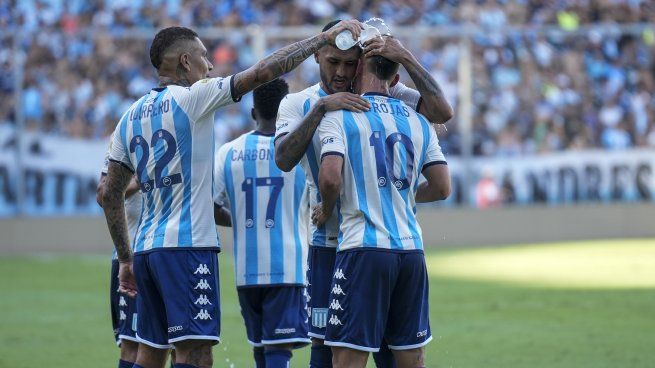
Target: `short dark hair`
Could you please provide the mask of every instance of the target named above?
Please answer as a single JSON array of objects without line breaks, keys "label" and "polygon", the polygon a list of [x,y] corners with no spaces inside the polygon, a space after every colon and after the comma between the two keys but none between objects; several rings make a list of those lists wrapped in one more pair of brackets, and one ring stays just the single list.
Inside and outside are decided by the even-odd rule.
[{"label": "short dark hair", "polygon": [[324,32],[330,29],[341,21],[340,19],[335,19],[337,20],[333,20],[328,23],[323,27],[322,32]]},{"label": "short dark hair", "polygon": [[278,78],[257,88],[253,92],[253,102],[254,108],[258,113],[261,118],[268,120],[275,119],[277,115],[279,105],[281,101],[289,92],[289,87],[287,83],[284,79]]},{"label": "short dark hair", "polygon": [[368,71],[372,73],[381,80],[389,80],[393,78],[397,73],[399,68],[399,64],[379,55],[366,58],[365,64]]},{"label": "short dark hair", "polygon": [[175,26],[162,29],[155,36],[151,45],[149,53],[150,53],[150,59],[153,66],[158,70],[161,65],[163,56],[169,48],[179,41],[184,40],[193,40],[198,37],[198,34],[194,31],[188,28]]}]

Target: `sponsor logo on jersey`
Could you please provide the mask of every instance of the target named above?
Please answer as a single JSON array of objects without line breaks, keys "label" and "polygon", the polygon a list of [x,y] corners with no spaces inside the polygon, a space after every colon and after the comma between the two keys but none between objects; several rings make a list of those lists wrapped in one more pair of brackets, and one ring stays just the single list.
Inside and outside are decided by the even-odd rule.
[{"label": "sponsor logo on jersey", "polygon": [[180,325],[176,326],[174,326],[168,327],[168,333],[176,332],[179,331],[183,330],[183,327]]},{"label": "sponsor logo on jersey", "polygon": [[205,294],[201,294],[198,298],[194,303],[196,305],[200,305],[204,306],[207,305],[212,305],[212,304],[209,300],[209,299]]},{"label": "sponsor logo on jersey", "polygon": [[338,300],[334,299],[333,298],[329,307],[333,310],[338,310],[343,311],[343,309]]},{"label": "sponsor logo on jersey", "polygon": [[327,308],[312,308],[311,310],[312,320],[312,324],[313,326],[318,328],[322,328],[326,327],[327,320],[328,310]]},{"label": "sponsor logo on jersey", "polygon": [[208,312],[207,310],[203,309],[202,308],[194,318],[194,320],[200,319],[201,320],[212,320],[211,316]]},{"label": "sponsor logo on jersey", "polygon": [[195,271],[194,274],[207,275],[211,275],[211,273],[207,265],[205,264],[199,264],[199,265]]},{"label": "sponsor logo on jersey", "polygon": [[194,287],[194,290],[200,289],[201,290],[211,290],[211,288],[209,284],[206,279],[201,279],[198,284]]},{"label": "sponsor logo on jersey", "polygon": [[274,330],[275,335],[276,334],[291,334],[296,332],[296,329],[294,328],[278,328]]},{"label": "sponsor logo on jersey", "polygon": [[343,291],[340,285],[339,284],[335,284],[331,290],[332,294],[339,295],[346,295]]},{"label": "sponsor logo on jersey", "polygon": [[343,325],[341,321],[340,321],[336,315],[331,315],[330,320],[329,318],[329,323],[336,326],[337,325],[341,326]]},{"label": "sponsor logo on jersey", "polygon": [[334,274],[334,278],[340,280],[346,280],[347,278],[345,277],[343,272],[341,268],[337,268]]}]

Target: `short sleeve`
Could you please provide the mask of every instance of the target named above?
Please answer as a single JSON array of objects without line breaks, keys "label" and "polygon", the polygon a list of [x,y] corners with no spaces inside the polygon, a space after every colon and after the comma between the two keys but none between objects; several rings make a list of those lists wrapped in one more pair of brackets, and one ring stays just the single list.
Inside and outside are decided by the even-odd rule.
[{"label": "short sleeve", "polygon": [[429,140],[426,153],[425,162],[421,170],[422,171],[428,167],[433,165],[442,164],[447,164],[445,157],[442,152],[437,135],[433,127],[428,125],[429,135]]},{"label": "short sleeve", "polygon": [[216,154],[214,169],[214,201],[217,205],[224,206],[227,198],[226,193],[226,187],[224,167],[225,163],[226,156],[230,149],[228,145],[222,145]]},{"label": "short sleeve", "polygon": [[194,83],[191,87],[169,86],[171,93],[178,104],[189,116],[194,121],[201,117],[214,112],[220,108],[232,103],[240,101],[240,97],[234,99],[233,92],[233,76],[228,77],[208,78]]},{"label": "short sleeve", "polygon": [[304,117],[303,107],[300,100],[297,95],[291,94],[284,97],[279,106],[276,122],[276,127],[275,140],[289,133],[301,123]]},{"label": "short sleeve", "polygon": [[390,96],[397,99],[402,101],[411,108],[417,112],[419,112],[420,105],[421,99],[420,93],[416,90],[408,87],[402,83],[398,82],[396,85],[390,88]]},{"label": "short sleeve", "polygon": [[111,147],[113,146],[112,143],[114,135],[113,132],[109,140],[109,145],[104,157],[103,164],[101,171],[101,175],[107,175],[108,171],[109,159]]},{"label": "short sleeve", "polygon": [[322,158],[328,155],[337,155],[344,156],[345,152],[345,137],[342,122],[343,111],[334,111],[325,115],[319,126],[319,137],[322,145],[321,152],[321,158]]},{"label": "short sleeve", "polygon": [[134,173],[135,170],[133,164],[131,163],[127,144],[124,140],[125,138],[125,132],[127,120],[123,118],[117,126],[113,134],[108,148],[107,167],[108,167],[110,161],[116,162],[127,168],[129,170]]}]

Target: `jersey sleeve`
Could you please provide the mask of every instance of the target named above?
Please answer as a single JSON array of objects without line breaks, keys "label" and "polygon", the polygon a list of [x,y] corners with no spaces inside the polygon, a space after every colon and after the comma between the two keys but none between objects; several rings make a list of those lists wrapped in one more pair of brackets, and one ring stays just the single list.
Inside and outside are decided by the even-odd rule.
[{"label": "jersey sleeve", "polygon": [[342,122],[343,111],[334,111],[325,115],[319,126],[319,137],[322,145],[321,152],[321,159],[328,155],[339,155],[343,157],[345,153],[345,137]]},{"label": "jersey sleeve", "polygon": [[416,90],[408,87],[399,81],[395,86],[391,87],[389,91],[391,97],[395,98],[402,101],[417,112],[418,112],[421,104],[422,99],[419,92]]},{"label": "jersey sleeve", "polygon": [[299,95],[291,94],[286,96],[281,102],[278,109],[278,113],[276,121],[276,127],[275,140],[282,136],[289,133],[299,125],[304,118],[302,100]]},{"label": "jersey sleeve", "polygon": [[191,87],[169,86],[172,94],[179,106],[188,114],[191,119],[195,121],[209,113],[213,113],[218,109],[232,103],[240,101],[241,97],[235,98],[233,91],[233,76],[228,77],[208,78],[194,83]]},{"label": "jersey sleeve", "polygon": [[110,161],[116,162],[120,164],[129,170],[134,173],[135,169],[130,160],[129,152],[126,141],[124,143],[124,132],[126,121],[125,119],[122,119],[121,123],[118,124],[113,134],[108,148],[107,167],[108,167]]},{"label": "jersey sleeve", "polygon": [[216,154],[214,169],[214,201],[217,205],[224,206],[227,198],[226,191],[226,187],[224,167],[225,163],[226,156],[229,150],[229,146],[223,144],[220,148]]},{"label": "jersey sleeve", "polygon": [[109,160],[110,152],[114,135],[113,132],[109,140],[109,145],[104,157],[103,164],[101,171],[101,175],[107,175],[108,171]]},{"label": "jersey sleeve", "polygon": [[447,162],[439,144],[439,140],[433,127],[429,126],[428,128],[429,132],[429,140],[426,153],[424,154],[426,155],[423,167],[422,166],[421,171],[425,170],[429,166],[440,164],[447,164]]}]

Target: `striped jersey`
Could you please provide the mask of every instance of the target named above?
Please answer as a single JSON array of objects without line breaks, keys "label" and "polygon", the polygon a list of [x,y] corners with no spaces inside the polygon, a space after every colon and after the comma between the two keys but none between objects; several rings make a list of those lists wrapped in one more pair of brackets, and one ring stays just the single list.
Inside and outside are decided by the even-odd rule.
[{"label": "striped jersey", "polygon": [[108,160],[117,162],[136,173],[144,199],[143,215],[136,234],[134,249],[135,253],[152,250],[174,248],[209,248],[220,249],[213,214],[214,112],[221,107],[236,101],[231,94],[232,77],[205,79],[197,82],[190,87],[170,86],[154,89],[134,103],[123,116],[115,131]]},{"label": "striped jersey", "polygon": [[[300,92],[289,94],[281,101],[278,111],[275,140],[291,132],[300,125],[305,116],[319,99],[328,95],[320,86],[320,84],[316,84]],[[321,141],[316,131],[300,163],[306,174],[307,178],[310,204],[311,208],[321,202],[320,194],[318,188],[318,175],[320,163]],[[339,228],[339,222],[336,210],[323,226],[317,227],[310,222],[310,244],[314,246],[321,246],[336,247]],[[404,101],[410,106],[418,111],[421,102],[419,93],[399,83],[389,90],[391,95]]]},{"label": "striped jersey", "polygon": [[447,164],[441,151],[435,131],[423,116],[410,108],[401,101],[381,94],[364,94],[371,104],[371,109],[364,113],[352,113],[344,110],[327,113],[318,128],[322,144],[321,158],[327,155],[340,155],[344,157],[343,180],[339,208],[341,218],[338,251],[364,247],[381,248],[396,250],[418,250],[423,249],[421,228],[416,219],[415,196],[421,172],[427,167],[436,164]]},{"label": "striped jersey", "polygon": [[[143,205],[142,200],[143,202],[142,196],[140,192],[137,192],[125,199],[125,211],[129,238],[132,246],[134,246],[134,240],[141,216]],[[109,150],[106,154],[103,167],[101,173],[103,176],[107,174],[109,155]],[[115,250],[114,251],[111,259],[117,259],[117,254]]]},{"label": "striped jersey", "polygon": [[306,178],[302,169],[298,167],[288,173],[280,170],[274,161],[274,136],[252,131],[222,146],[217,152],[215,171],[216,195],[215,200],[218,205],[228,204],[231,210],[232,225],[234,241],[234,255],[237,286],[292,284],[304,285],[305,277],[308,207],[305,189]]}]

